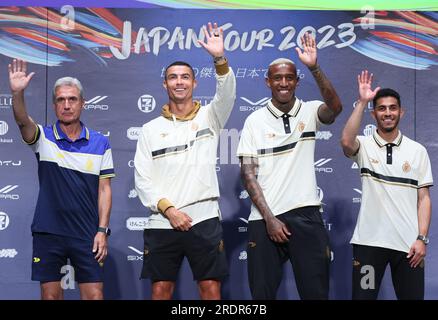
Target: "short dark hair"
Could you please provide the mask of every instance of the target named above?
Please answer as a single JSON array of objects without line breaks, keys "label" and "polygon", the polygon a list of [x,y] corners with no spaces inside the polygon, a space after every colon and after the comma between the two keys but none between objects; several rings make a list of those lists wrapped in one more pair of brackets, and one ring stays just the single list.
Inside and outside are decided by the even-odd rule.
[{"label": "short dark hair", "polygon": [[166,67],[164,77],[166,80],[167,76],[167,72],[170,67],[175,66],[184,66],[189,67],[192,73],[193,78],[195,78],[195,74],[193,69],[191,65],[186,62],[182,61],[175,61]]},{"label": "short dark hair", "polygon": [[401,106],[400,96],[399,93],[392,89],[388,88],[383,88],[378,91],[373,99],[373,108],[377,107],[376,106],[377,100],[383,97],[394,97],[396,100],[397,98],[398,105]]}]

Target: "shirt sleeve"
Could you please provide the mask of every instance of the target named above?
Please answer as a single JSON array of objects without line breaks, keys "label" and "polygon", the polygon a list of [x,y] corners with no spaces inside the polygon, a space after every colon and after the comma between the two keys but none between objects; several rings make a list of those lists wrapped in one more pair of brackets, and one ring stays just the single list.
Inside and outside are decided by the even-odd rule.
[{"label": "shirt sleeve", "polygon": [[235,76],[233,71],[230,67],[225,75],[221,75],[216,73],[216,92],[209,106],[208,115],[210,124],[215,131],[218,132],[224,127],[232,111],[234,104],[236,96],[236,81]]},{"label": "shirt sleeve", "polygon": [[254,140],[254,135],[251,129],[251,118],[247,118],[244,124],[244,126],[242,130],[240,139],[237,150],[237,156],[240,157],[257,157],[257,147]]},{"label": "shirt sleeve", "polygon": [[143,126],[138,140],[134,159],[135,175],[135,188],[139,197],[139,198],[144,206],[149,208],[155,212],[159,212],[158,207],[158,202],[167,196],[158,194],[154,186],[152,175],[154,165],[153,162],[151,150],[148,141],[148,135],[146,126]]},{"label": "shirt sleeve", "polygon": [[30,142],[27,142],[23,140],[27,145],[29,145],[32,150],[36,153],[40,152],[39,151],[41,136],[43,133],[43,129],[41,125],[37,125],[36,123],[36,130],[34,139]]},{"label": "shirt sleeve", "polygon": [[106,137],[105,140],[105,150],[101,164],[101,167],[99,177],[100,179],[109,178],[115,177],[114,167],[113,162],[112,153],[109,141]]},{"label": "shirt sleeve", "polygon": [[359,144],[359,147],[355,154],[350,157],[352,160],[358,164],[359,168],[361,168],[363,167],[363,163],[364,145],[364,141],[365,137],[363,136],[357,136],[356,138],[356,142],[357,140]]},{"label": "shirt sleeve", "polygon": [[421,156],[419,172],[418,188],[426,187],[434,185],[433,184],[433,180],[431,166],[430,160],[426,149],[423,146],[423,152],[421,152]]}]

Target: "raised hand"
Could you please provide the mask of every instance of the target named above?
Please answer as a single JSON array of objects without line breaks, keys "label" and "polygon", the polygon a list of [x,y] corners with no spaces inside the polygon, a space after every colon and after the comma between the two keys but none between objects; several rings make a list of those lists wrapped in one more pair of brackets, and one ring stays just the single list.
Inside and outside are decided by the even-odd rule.
[{"label": "raised hand", "polygon": [[222,57],[224,54],[224,50],[223,29],[218,27],[216,22],[213,27],[210,21],[208,24],[208,30],[204,25],[203,29],[205,37],[205,42],[198,39],[198,43],[208,51],[211,56],[215,57]]},{"label": "raised hand", "polygon": [[9,76],[10,86],[12,93],[16,93],[25,90],[28,85],[31,79],[35,73],[33,72],[27,75],[26,76],[27,69],[27,65],[26,61],[18,59],[13,59],[12,64],[8,65]]},{"label": "raised hand", "polygon": [[300,61],[304,64],[309,68],[312,68],[316,66],[317,62],[317,51],[316,44],[314,36],[310,33],[305,33],[301,38],[302,45],[303,47],[303,52],[299,47],[295,47],[298,54]]},{"label": "raised hand", "polygon": [[372,100],[380,89],[380,87],[378,87],[374,90],[373,91],[371,87],[372,83],[373,75],[372,73],[368,73],[368,70],[363,70],[359,76],[358,74],[358,83],[359,95],[359,99],[364,102],[368,102]]}]

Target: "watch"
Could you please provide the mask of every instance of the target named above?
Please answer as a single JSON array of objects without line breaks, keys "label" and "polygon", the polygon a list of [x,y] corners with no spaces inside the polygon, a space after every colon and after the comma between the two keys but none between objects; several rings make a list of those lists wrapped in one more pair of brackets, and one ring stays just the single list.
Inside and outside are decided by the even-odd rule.
[{"label": "watch", "polygon": [[417,237],[417,241],[418,240],[424,241],[423,242],[426,246],[429,242],[429,238],[423,235],[418,235]]},{"label": "watch", "polygon": [[111,229],[107,227],[98,227],[98,230],[96,231],[104,233],[108,236],[112,235],[111,234]]}]

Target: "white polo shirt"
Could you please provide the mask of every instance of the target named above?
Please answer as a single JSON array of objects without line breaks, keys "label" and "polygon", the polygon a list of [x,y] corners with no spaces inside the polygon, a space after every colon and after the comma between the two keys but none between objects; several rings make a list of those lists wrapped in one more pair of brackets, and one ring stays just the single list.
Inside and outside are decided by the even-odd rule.
[{"label": "white polo shirt", "polygon": [[[296,208],[313,205],[320,206],[319,196],[318,198],[314,162],[315,138],[320,122],[317,114],[319,106],[324,103],[320,101],[313,101],[305,102],[297,98],[293,107],[287,115],[274,106],[270,100],[266,107],[253,112],[246,120],[242,131],[237,153],[237,157],[252,157],[258,159],[258,166],[257,180],[262,190],[268,205],[274,215],[278,215]],[[249,220],[258,220],[263,219],[256,206],[252,204]]]},{"label": "white polo shirt", "polygon": [[433,181],[430,161],[426,149],[420,144],[399,133],[392,146],[387,146],[387,142],[375,131],[373,135],[367,137],[357,136],[360,146],[358,152],[352,159],[356,161],[360,168],[362,184],[362,197],[361,206],[351,243],[392,249],[408,253],[418,234],[418,225],[417,194],[419,188],[433,186]]}]

